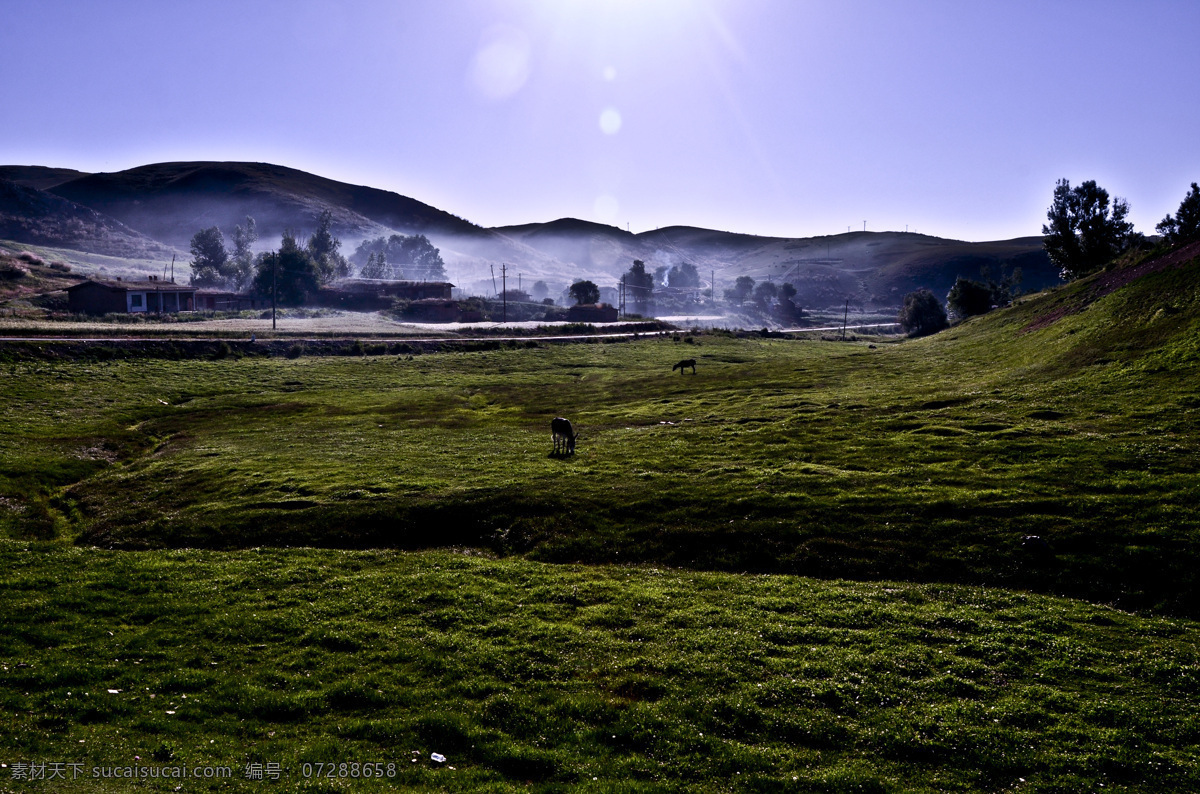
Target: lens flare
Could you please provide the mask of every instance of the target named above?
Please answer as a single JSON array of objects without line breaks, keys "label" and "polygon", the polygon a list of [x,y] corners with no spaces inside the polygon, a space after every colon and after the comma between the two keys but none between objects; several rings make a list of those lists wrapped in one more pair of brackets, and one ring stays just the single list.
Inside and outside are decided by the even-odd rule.
[{"label": "lens flare", "polygon": [[469,73],[469,82],[481,96],[490,101],[499,101],[514,95],[525,85],[531,70],[531,46],[528,38],[523,31],[508,25],[497,25],[486,30],[481,38],[481,44],[472,61]]},{"label": "lens flare", "polygon": [[608,135],[614,135],[619,132],[622,126],[622,117],[618,110],[609,106],[601,112],[599,119],[599,124],[601,131]]}]

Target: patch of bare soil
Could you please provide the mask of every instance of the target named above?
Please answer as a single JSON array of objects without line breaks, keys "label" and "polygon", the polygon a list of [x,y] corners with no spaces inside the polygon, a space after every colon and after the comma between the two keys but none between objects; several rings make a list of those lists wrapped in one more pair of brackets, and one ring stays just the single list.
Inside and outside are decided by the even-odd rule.
[{"label": "patch of bare soil", "polygon": [[1097,300],[1147,275],[1174,267],[1180,267],[1200,256],[1200,242],[1195,242],[1156,258],[1132,266],[1105,271],[1098,274],[1087,290],[1077,293],[1073,299],[1060,303],[1032,320],[1020,329],[1019,333],[1027,333],[1045,328],[1065,317],[1078,313]]}]

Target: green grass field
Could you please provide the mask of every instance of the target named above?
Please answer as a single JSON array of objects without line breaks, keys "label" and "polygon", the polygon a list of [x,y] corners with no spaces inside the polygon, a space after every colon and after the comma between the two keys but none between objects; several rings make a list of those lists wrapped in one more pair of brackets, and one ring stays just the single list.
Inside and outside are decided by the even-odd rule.
[{"label": "green grass field", "polygon": [[[82,764],[77,780],[20,784],[0,778],[0,790],[127,791],[134,786],[90,777],[93,766],[232,766],[232,788],[253,791],[270,784],[245,781],[247,764],[278,763],[284,780],[271,790],[526,790],[643,791],[1187,791],[1200,787],[1197,626],[1189,621],[1137,616],[1080,602],[988,588],[929,584],[828,582],[790,576],[708,573],[651,567],[551,565],[443,552],[290,550],[113,552],[10,543],[2,553],[4,622],[0,632],[0,758]],[[395,764],[384,779],[305,779],[323,764]],[[211,781],[189,780],[183,790],[230,790]],[[181,781],[149,781],[148,790],[172,790]]]},{"label": "green grass field", "polygon": [[[1118,287],[1122,271],[1102,274],[921,340],[844,343],[713,334],[561,346],[531,342],[474,352],[350,357],[36,360],[0,357],[6,423],[0,435],[0,530],[5,536],[4,609],[1,756],[114,765],[134,755],[199,763],[282,763],[294,788],[502,790],[526,785],[604,790],[1053,791],[1196,790],[1197,575],[1200,264],[1194,260]],[[303,762],[397,762],[395,779],[303,781]],[[574,458],[550,457],[549,418],[567,415],[582,434]],[[61,790],[126,790],[116,783],[78,781]],[[697,375],[671,373],[673,362],[695,357]]]}]

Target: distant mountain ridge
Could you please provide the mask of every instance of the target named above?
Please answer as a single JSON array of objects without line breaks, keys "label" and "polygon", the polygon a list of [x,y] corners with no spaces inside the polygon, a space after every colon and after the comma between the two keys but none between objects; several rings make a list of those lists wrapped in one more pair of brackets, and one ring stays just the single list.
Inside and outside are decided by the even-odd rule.
[{"label": "distant mountain ridge", "polygon": [[[795,284],[802,306],[827,306],[849,300],[858,305],[897,305],[905,293],[923,285],[943,295],[958,276],[981,278],[983,271],[1022,268],[1026,289],[1039,289],[1059,281],[1038,237],[975,244],[901,232],[857,232],[812,238],[763,237],[684,226],[667,227],[636,234],[611,226],[572,218],[486,229],[450,213],[393,192],[335,181],[299,170],[266,163],[214,162],[178,162],[146,165],[120,172],[91,174],[41,166],[0,166],[0,177],[43,196],[44,211],[76,218],[83,207],[104,218],[105,236],[142,235],[163,246],[185,251],[195,231],[215,225],[227,235],[249,215],[255,218],[263,246],[270,246],[285,229],[310,232],[322,212],[329,211],[347,254],[361,239],[394,233],[425,234],[442,250],[452,280],[470,290],[487,290],[503,264],[530,281],[542,278],[556,290],[585,277],[602,286],[613,286],[635,258],[643,260],[650,271],[686,262],[695,265],[707,283],[715,275],[718,293],[740,275]],[[88,244],[78,233],[60,240],[66,247]],[[10,212],[7,228],[21,232],[21,222]],[[15,203],[31,206],[31,193]],[[49,229],[44,212],[39,226]]]}]

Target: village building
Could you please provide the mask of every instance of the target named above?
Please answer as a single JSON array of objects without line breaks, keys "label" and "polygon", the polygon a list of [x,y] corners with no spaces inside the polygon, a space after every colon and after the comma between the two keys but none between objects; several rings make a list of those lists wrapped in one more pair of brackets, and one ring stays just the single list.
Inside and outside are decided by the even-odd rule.
[{"label": "village building", "polygon": [[67,288],[69,310],[78,313],[96,314],[119,313],[172,313],[194,310],[197,288],[178,284],[151,276],[147,280],[137,281],[98,279],[90,279]]},{"label": "village building", "polygon": [[195,294],[195,310],[200,311],[226,311],[231,312],[269,308],[271,302],[269,296],[265,298],[258,296],[240,294],[228,291],[201,289]]},{"label": "village building", "polygon": [[431,298],[414,301],[407,306],[404,313],[404,318],[419,322],[439,323],[463,321],[463,314],[456,301]]},{"label": "village building", "polygon": [[413,301],[430,300],[451,300],[453,284],[445,282],[401,281],[373,279],[346,279],[318,291],[314,302],[319,306],[357,311],[376,311],[391,308],[394,299]]}]

